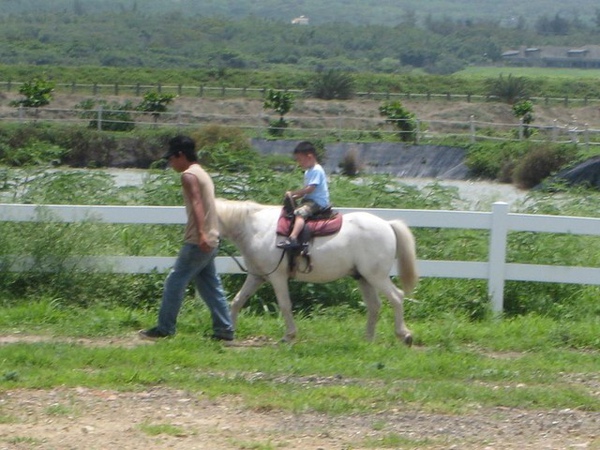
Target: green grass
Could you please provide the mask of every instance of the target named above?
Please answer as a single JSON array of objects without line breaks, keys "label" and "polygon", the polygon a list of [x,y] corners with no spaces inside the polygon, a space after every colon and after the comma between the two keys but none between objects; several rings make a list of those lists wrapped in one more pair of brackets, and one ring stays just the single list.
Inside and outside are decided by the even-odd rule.
[{"label": "green grass", "polygon": [[589,79],[600,80],[600,69],[585,69],[563,68],[524,67],[518,67],[504,66],[500,67],[494,66],[468,66],[468,67],[454,74],[453,77],[482,79],[489,78],[495,78],[500,74],[506,75],[511,74],[518,77],[523,77],[535,79],[540,78],[548,78],[570,80],[577,81]]},{"label": "green grass", "polygon": [[159,424],[141,423],[138,427],[141,431],[150,436],[157,436],[162,434],[179,437],[184,436],[188,434],[183,428],[169,424]]},{"label": "green grass", "polygon": [[[0,390],[19,388],[50,389],[59,386],[81,386],[135,391],[158,385],[193,391],[200,389],[208,397],[237,396],[249,407],[293,411],[316,411],[329,414],[379,412],[401,404],[439,412],[460,412],[483,406],[600,410],[600,401],[589,388],[572,380],[597,377],[600,343],[597,336],[600,321],[597,317],[575,322],[553,320],[541,317],[523,317],[505,321],[487,320],[476,322],[449,315],[443,319],[409,323],[419,343],[413,348],[404,347],[393,337],[391,312],[385,307],[375,343],[366,343],[363,338],[365,316],[353,310],[342,317],[326,313],[297,317],[300,336],[295,345],[271,344],[260,347],[225,347],[202,336],[210,329],[210,317],[200,302],[189,301],[182,312],[178,336],[148,345],[136,345],[138,322],[150,325],[155,318],[154,312],[139,312],[135,326],[130,322],[132,312],[119,308],[103,311],[99,308],[69,308],[56,311],[47,300],[29,307],[1,308],[0,334],[16,336],[34,334],[44,337],[0,345]],[[283,325],[279,317],[245,313],[240,318],[238,339],[267,335],[275,342],[282,334]],[[74,413],[70,405],[53,405],[48,414],[61,415]],[[576,347],[561,337],[565,333],[578,333],[581,346]],[[174,433],[169,426],[154,425],[159,432]]]}]

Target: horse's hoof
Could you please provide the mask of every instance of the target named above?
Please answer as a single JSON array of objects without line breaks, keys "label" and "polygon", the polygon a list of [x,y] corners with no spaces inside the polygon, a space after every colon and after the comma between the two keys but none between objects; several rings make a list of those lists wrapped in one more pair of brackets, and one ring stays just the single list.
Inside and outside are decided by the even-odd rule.
[{"label": "horse's hoof", "polygon": [[413,338],[412,335],[409,334],[405,336],[403,340],[404,344],[408,346],[408,347],[412,347],[413,342]]}]

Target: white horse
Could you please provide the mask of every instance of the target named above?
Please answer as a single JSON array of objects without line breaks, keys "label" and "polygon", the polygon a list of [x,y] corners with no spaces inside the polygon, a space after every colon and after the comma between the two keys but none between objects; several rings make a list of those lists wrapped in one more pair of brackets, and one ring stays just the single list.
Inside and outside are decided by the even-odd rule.
[{"label": "white horse", "polygon": [[[415,286],[418,280],[414,237],[409,228],[400,220],[387,221],[366,212],[344,214],[342,227],[337,234],[314,238],[310,248],[312,270],[302,270],[307,267],[300,256],[300,266],[294,275],[296,280],[315,283],[326,283],[349,275],[357,279],[368,312],[366,334],[367,340],[373,340],[381,304],[378,293],[383,293],[388,299],[395,312],[395,335],[407,345],[412,345],[412,332],[405,326],[403,308],[404,292],[396,287],[388,275],[396,259],[404,291],[409,294]],[[234,325],[241,309],[246,302],[265,281],[269,281],[274,289],[278,304],[285,322],[286,331],[282,341],[291,342],[296,336],[296,328],[293,318],[288,286],[290,275],[287,258],[282,258],[282,250],[275,246],[282,237],[276,235],[277,222],[281,212],[281,206],[269,206],[247,201],[243,202],[217,199],[217,207],[221,236],[232,241],[241,253],[247,266],[247,279],[231,303],[231,312]]]}]

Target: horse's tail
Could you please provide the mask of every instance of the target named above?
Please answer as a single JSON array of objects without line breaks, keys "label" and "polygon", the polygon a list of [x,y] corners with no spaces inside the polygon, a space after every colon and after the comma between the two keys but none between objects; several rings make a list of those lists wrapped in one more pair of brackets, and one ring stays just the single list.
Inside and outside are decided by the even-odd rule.
[{"label": "horse's tail", "polygon": [[398,272],[402,283],[402,287],[406,294],[411,294],[418,281],[418,276],[416,264],[416,249],[414,236],[406,224],[400,220],[395,220],[389,222],[396,236],[396,252],[398,263]]}]

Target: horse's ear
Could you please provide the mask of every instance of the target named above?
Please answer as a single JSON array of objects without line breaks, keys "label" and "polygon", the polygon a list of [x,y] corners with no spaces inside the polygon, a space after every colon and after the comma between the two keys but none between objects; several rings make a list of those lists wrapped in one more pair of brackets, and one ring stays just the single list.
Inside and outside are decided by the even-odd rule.
[{"label": "horse's ear", "polygon": [[293,214],[296,207],[296,203],[294,199],[291,195],[285,195],[283,203],[284,211],[288,214]]}]

